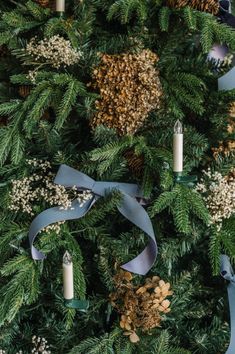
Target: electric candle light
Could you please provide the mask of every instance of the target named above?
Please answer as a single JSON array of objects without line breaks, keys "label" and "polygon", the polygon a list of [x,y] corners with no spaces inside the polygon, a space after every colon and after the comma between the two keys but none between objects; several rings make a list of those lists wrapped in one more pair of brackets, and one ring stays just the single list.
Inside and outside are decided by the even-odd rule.
[{"label": "electric candle light", "polygon": [[177,173],[179,173],[183,172],[183,128],[181,122],[178,120],[177,120],[174,126],[173,145],[173,171]]},{"label": "electric candle light", "polygon": [[68,251],[66,251],[63,257],[63,283],[64,299],[69,300],[73,299],[74,297],[74,292],[73,273],[73,267],[72,258]]},{"label": "electric candle light", "polygon": [[56,11],[61,13],[65,12],[65,0],[56,0]]}]

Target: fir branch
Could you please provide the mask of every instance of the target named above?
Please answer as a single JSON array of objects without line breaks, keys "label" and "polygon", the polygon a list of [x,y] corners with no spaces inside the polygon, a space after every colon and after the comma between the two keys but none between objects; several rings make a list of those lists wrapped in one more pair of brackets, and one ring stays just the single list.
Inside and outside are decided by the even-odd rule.
[{"label": "fir branch", "polygon": [[123,24],[127,23],[130,19],[136,12],[137,18],[140,22],[144,22],[146,20],[147,16],[147,9],[146,5],[143,1],[139,0],[116,0],[111,6],[109,9],[108,13],[107,18],[109,21],[114,18],[120,18],[121,22]]}]

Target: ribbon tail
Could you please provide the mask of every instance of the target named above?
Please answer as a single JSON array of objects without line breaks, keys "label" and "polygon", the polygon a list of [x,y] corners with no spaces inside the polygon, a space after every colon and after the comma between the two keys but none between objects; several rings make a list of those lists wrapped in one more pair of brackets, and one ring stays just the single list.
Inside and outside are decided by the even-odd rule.
[{"label": "ribbon tail", "polygon": [[141,275],[145,275],[151,268],[155,261],[157,254],[157,245],[152,224],[148,214],[142,206],[134,198],[124,193],[123,194],[122,204],[118,208],[121,214],[138,227],[143,231],[149,236],[150,240],[148,244],[144,250],[135,258],[126,264],[122,265],[122,268],[131,272],[136,273]]},{"label": "ribbon tail", "polygon": [[228,350],[227,349],[226,354],[234,354],[235,352],[235,279],[232,267],[228,256],[226,255],[221,255],[221,273],[222,277],[230,282],[227,289],[228,295],[229,304],[230,312],[231,334],[230,338],[230,342]]},{"label": "ribbon tail", "polygon": [[230,317],[231,329],[231,333],[230,344],[226,354],[234,354],[235,352],[235,283],[230,282],[230,283],[227,290],[228,291],[228,295],[230,311]]},{"label": "ribbon tail", "polygon": [[51,224],[62,221],[78,219],[84,216],[90,209],[93,205],[97,199],[97,197],[93,197],[92,199],[88,201],[81,207],[77,201],[73,201],[71,209],[66,210],[62,210],[58,207],[54,207],[46,210],[41,213],[35,218],[31,224],[29,231],[29,241],[31,250],[32,258],[35,260],[42,260],[46,257],[42,252],[36,249],[33,244],[37,236],[43,229]]}]

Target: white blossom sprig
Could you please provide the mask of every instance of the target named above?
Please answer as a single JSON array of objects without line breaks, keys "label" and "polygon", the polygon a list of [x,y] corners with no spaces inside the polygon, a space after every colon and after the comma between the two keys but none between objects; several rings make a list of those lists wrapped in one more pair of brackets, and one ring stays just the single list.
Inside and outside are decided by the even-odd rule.
[{"label": "white blossom sprig", "polygon": [[201,193],[204,200],[211,215],[210,225],[215,225],[218,231],[221,230],[223,221],[225,219],[229,219],[235,212],[235,169],[231,170],[228,175],[224,176],[218,171],[212,172],[210,168],[206,171],[204,171],[204,175],[201,181],[197,185],[196,190]]},{"label": "white blossom sprig", "polygon": [[[74,200],[78,201],[81,208],[86,201],[90,200],[93,195],[89,190],[79,191],[76,186],[69,189],[67,189],[63,186],[54,183],[54,176],[50,162],[36,159],[27,160],[27,164],[34,170],[30,175],[17,180],[12,180],[12,188],[9,194],[10,201],[8,207],[11,211],[18,212],[22,212],[32,216],[34,215],[34,208],[43,201],[50,206],[58,206],[64,210],[72,209],[72,204]],[[58,222],[48,226],[42,231],[47,232],[55,231],[58,235],[60,228],[63,222]]]},{"label": "white blossom sprig", "polygon": [[[32,347],[31,353],[36,354],[52,354],[50,350],[50,346],[45,338],[36,336],[33,336],[32,339],[33,349]],[[8,354],[6,350],[0,349],[0,354]],[[23,354],[23,353],[22,349],[15,353],[18,354]]]},{"label": "white blossom sprig", "polygon": [[33,57],[37,64],[46,63],[57,69],[59,69],[61,66],[64,67],[70,66],[76,64],[80,59],[82,55],[81,50],[74,49],[71,44],[71,42],[63,37],[58,35],[55,35],[50,38],[45,38],[38,41],[36,37],[33,37],[27,45],[26,48],[26,53]]}]

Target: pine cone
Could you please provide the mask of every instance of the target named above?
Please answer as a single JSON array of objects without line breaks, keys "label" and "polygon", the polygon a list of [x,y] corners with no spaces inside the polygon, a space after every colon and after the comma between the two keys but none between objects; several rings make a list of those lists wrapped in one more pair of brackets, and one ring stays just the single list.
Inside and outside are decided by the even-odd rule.
[{"label": "pine cone", "polygon": [[142,175],[144,162],[144,158],[142,155],[138,156],[135,154],[133,150],[129,150],[124,153],[124,157],[126,158],[128,165],[129,168],[135,176],[139,177]]},{"label": "pine cone", "polygon": [[53,11],[57,10],[56,9],[56,0],[50,0],[49,2],[49,6],[48,7]]},{"label": "pine cone", "polygon": [[219,11],[219,1],[217,0],[167,0],[167,2],[168,6],[176,8],[182,8],[186,6],[188,6],[196,10],[206,12],[212,13],[213,15],[217,15]]},{"label": "pine cone", "polygon": [[0,48],[0,57],[6,57],[8,55],[9,51],[6,45],[1,45]]},{"label": "pine cone", "polygon": [[29,97],[29,95],[31,91],[31,86],[26,85],[23,85],[19,86],[18,92],[19,94],[22,98],[26,98],[28,95]]},{"label": "pine cone", "polygon": [[40,6],[45,7],[43,8],[49,7],[50,3],[50,0],[35,0]]},{"label": "pine cone", "polygon": [[6,126],[7,124],[7,117],[5,116],[0,116],[0,128],[2,126]]}]

